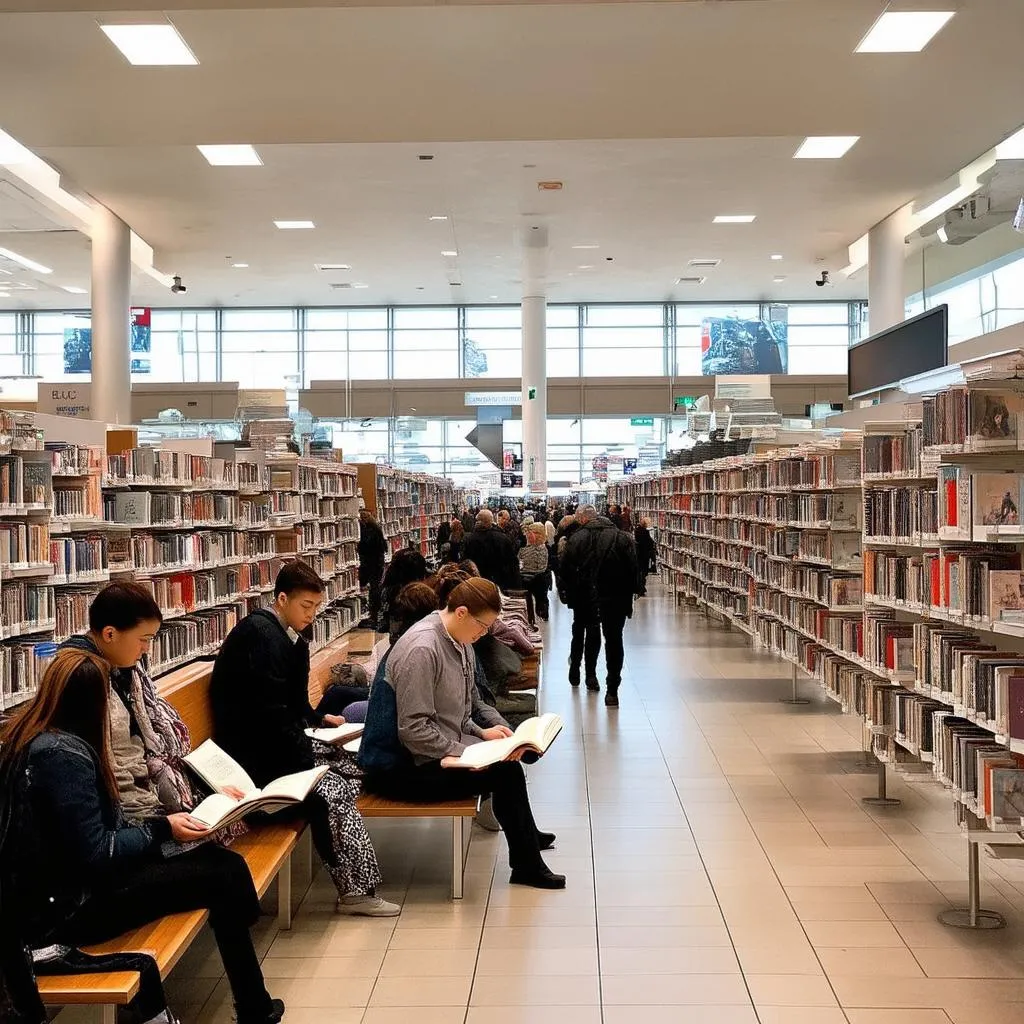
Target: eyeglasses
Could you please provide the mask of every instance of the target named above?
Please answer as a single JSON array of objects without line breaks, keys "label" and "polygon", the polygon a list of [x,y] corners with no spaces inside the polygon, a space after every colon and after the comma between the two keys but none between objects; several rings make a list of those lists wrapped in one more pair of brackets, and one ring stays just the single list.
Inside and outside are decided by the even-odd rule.
[{"label": "eyeglasses", "polygon": [[486,632],[490,630],[492,624],[485,623],[476,616],[469,612],[471,618]]}]

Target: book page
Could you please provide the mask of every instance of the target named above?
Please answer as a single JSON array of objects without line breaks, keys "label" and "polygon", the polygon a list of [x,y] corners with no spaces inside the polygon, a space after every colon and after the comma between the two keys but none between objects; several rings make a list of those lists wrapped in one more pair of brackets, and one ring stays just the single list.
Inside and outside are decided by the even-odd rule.
[{"label": "book page", "polygon": [[364,730],[364,723],[346,723],[345,725],[334,727],[307,728],[304,733],[309,737],[326,744],[342,744],[349,740],[361,736]]},{"label": "book page", "polygon": [[185,760],[210,787],[218,791],[228,786],[234,787],[247,795],[258,792],[258,788],[242,767],[211,740],[207,740],[185,757]]},{"label": "book page", "polygon": [[528,719],[522,723],[515,731],[514,736],[518,745],[526,744],[537,747],[543,752],[562,728],[562,719],[556,714],[548,713],[541,716]]},{"label": "book page", "polygon": [[194,809],[190,812],[191,816],[207,825],[212,829],[218,826],[220,822],[244,803],[219,793],[215,793],[205,799]]},{"label": "book page", "polygon": [[524,745],[524,741],[514,736],[495,740],[484,741],[468,746],[459,759],[461,765],[472,768],[479,768],[489,766],[505,759],[515,750]]},{"label": "book page", "polygon": [[310,792],[329,769],[326,764],[315,768],[281,777],[268,784],[262,791],[262,797],[267,798],[280,798],[288,802],[301,802]]}]

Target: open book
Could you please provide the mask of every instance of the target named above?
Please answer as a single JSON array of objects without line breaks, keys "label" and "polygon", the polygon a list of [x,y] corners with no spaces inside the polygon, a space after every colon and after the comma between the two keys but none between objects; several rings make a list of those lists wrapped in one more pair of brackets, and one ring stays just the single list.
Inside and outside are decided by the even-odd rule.
[{"label": "open book", "polygon": [[541,756],[548,749],[563,727],[563,720],[558,714],[549,713],[541,716],[530,718],[521,724],[509,738],[485,741],[468,746],[458,761],[458,766],[472,769],[485,767],[510,759],[516,752],[530,750]]},{"label": "open book", "polygon": [[364,723],[347,723],[337,727],[329,727],[307,728],[304,733],[310,738],[329,745],[344,745],[349,741],[361,736],[364,730]]},{"label": "open book", "polygon": [[[211,788],[218,791],[205,799],[189,813],[212,829],[219,829],[258,811],[273,813],[302,802],[329,769],[326,765],[278,778],[262,789],[258,788],[242,767],[211,740],[207,740],[184,759]],[[234,787],[246,795],[240,801],[219,792],[225,787]]]}]

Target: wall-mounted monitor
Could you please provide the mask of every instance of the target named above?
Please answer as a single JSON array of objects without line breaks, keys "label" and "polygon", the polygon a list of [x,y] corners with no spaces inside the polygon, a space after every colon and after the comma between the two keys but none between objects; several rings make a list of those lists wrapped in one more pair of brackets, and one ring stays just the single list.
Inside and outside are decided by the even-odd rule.
[{"label": "wall-mounted monitor", "polygon": [[906,378],[945,366],[948,358],[948,306],[944,304],[880,332],[850,348],[848,355],[848,394],[853,398],[881,391]]}]

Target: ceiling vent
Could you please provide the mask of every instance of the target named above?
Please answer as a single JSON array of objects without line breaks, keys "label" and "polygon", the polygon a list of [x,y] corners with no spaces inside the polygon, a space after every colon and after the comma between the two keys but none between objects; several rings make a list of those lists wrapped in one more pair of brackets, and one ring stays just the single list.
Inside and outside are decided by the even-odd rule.
[{"label": "ceiling vent", "polygon": [[675,284],[678,285],[684,285],[699,286],[704,284],[707,279],[705,276],[683,276],[676,279]]},{"label": "ceiling vent", "polygon": [[332,282],[329,286],[331,290],[347,290],[352,289],[353,285],[349,282]]},{"label": "ceiling vent", "polygon": [[703,269],[713,269],[719,266],[722,261],[719,259],[692,259],[688,261],[688,267]]},{"label": "ceiling vent", "polygon": [[313,265],[318,272],[346,272],[352,269],[350,265],[339,263],[318,263]]}]

